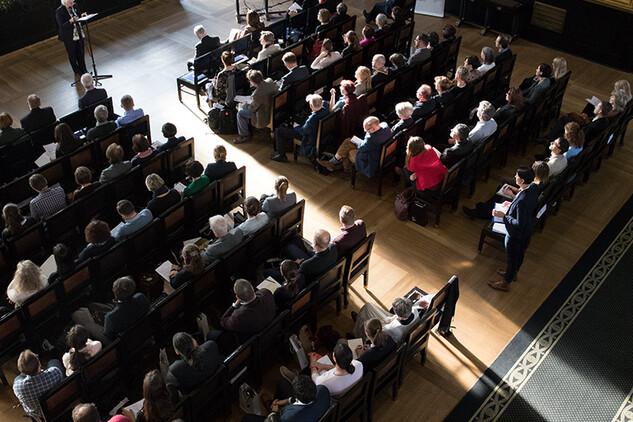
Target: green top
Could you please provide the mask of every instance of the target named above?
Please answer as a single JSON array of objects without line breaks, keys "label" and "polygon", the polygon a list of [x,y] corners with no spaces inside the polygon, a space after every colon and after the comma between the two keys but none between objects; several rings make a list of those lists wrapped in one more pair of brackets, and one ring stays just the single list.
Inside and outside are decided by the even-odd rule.
[{"label": "green top", "polygon": [[206,175],[202,175],[199,179],[195,180],[188,185],[183,192],[183,196],[186,197],[192,196],[196,194],[210,184],[210,180]]}]

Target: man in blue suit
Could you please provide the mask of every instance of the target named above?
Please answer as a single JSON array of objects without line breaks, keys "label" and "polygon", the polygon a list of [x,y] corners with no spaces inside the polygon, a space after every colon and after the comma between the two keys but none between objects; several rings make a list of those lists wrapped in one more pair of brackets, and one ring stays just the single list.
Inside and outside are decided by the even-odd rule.
[{"label": "man in blue suit", "polygon": [[[284,422],[317,422],[327,411],[330,405],[330,394],[326,386],[317,386],[308,375],[301,374],[294,377],[292,383],[284,378],[279,381],[275,393],[275,399],[271,406],[271,411],[280,415],[280,420]],[[267,419],[263,416],[249,414],[243,417],[242,422],[260,422]]]},{"label": "man in blue suit", "polygon": [[298,65],[297,59],[295,53],[289,52],[284,54],[282,60],[289,72],[281,78],[279,90],[281,91],[299,81],[304,79],[309,76],[309,72],[306,66],[302,65]]},{"label": "man in blue suit", "polygon": [[508,292],[510,283],[516,279],[516,275],[523,261],[525,252],[531,235],[534,215],[538,202],[539,191],[538,186],[532,183],[535,175],[533,169],[528,167],[519,167],[515,176],[515,180],[520,189],[506,213],[499,210],[493,210],[493,216],[502,219],[506,229],[505,246],[507,257],[507,266],[505,271],[500,269],[496,272],[505,278],[498,281],[490,281],[488,284],[492,289]]},{"label": "man in blue suit", "polygon": [[361,172],[368,177],[373,177],[378,170],[382,145],[388,141],[392,135],[391,131],[387,123],[381,122],[377,117],[371,116],[364,119],[363,126],[366,133],[364,139],[360,141],[354,141],[354,138],[344,140],[334,157],[330,161],[318,160],[316,161],[330,171],[334,171],[342,167],[347,171],[351,171],[351,165],[354,164],[357,171]]},{"label": "man in blue suit", "polygon": [[272,154],[269,159],[280,162],[287,162],[288,160],[285,153],[287,144],[295,138],[301,139],[301,145],[300,154],[309,157],[314,156],[316,152],[316,142],[319,120],[326,116],[329,112],[328,102],[324,102],[321,96],[317,94],[309,94],[306,98],[312,112],[303,125],[295,123],[293,128],[280,127],[275,130],[276,153]]}]

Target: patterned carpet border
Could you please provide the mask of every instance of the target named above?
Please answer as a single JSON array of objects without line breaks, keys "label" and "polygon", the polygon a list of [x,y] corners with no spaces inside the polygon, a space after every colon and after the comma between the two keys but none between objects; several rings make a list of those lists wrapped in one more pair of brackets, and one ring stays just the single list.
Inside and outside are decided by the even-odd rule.
[{"label": "patterned carpet border", "polygon": [[[582,310],[587,304],[633,242],[633,195],[624,205],[552,293],[486,371],[479,380],[447,417],[446,421],[490,422],[499,418],[531,376]],[[633,422],[633,390],[627,400],[621,407],[613,422]]]}]

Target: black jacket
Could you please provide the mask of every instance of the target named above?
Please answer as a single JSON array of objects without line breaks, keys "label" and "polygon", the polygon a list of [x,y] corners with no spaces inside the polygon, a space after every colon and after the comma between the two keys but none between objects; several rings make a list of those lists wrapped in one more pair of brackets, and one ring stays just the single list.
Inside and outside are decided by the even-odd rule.
[{"label": "black jacket", "polygon": [[56,117],[52,108],[50,107],[46,107],[42,108],[38,107],[33,109],[26,115],[20,120],[21,125],[24,130],[28,132],[32,132],[56,121]]}]

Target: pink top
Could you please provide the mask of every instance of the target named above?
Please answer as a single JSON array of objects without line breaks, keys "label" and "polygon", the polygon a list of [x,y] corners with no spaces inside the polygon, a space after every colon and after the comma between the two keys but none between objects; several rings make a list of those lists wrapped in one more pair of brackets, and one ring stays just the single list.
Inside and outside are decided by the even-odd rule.
[{"label": "pink top", "polygon": [[408,166],[407,167],[408,170],[415,173],[417,177],[416,182],[416,190],[422,190],[427,189],[435,186],[441,183],[447,172],[447,170],[441,162],[434,150],[432,146],[427,144],[425,147],[426,151],[411,158]]},{"label": "pink top", "polygon": [[361,40],[359,43],[361,47],[365,47],[364,46],[372,43],[376,40],[375,39],[373,36],[370,38]]}]

